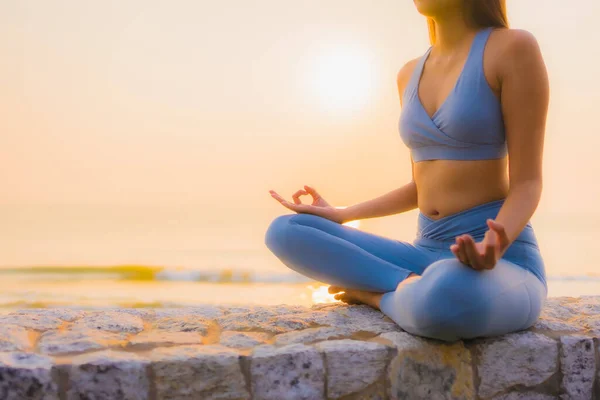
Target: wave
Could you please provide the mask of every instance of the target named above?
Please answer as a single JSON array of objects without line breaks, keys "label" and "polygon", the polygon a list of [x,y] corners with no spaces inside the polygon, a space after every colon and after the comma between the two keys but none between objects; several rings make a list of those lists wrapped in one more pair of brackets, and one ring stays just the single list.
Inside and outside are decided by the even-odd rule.
[{"label": "wave", "polygon": [[108,280],[131,281],[164,281],[228,283],[305,283],[313,280],[292,271],[285,273],[259,272],[237,269],[203,270],[181,269],[164,267],[129,265],[120,265],[118,266],[96,267],[82,266],[68,267],[55,267],[49,266],[4,268],[0,268],[0,276],[9,277],[20,280],[62,281],[67,280]]}]

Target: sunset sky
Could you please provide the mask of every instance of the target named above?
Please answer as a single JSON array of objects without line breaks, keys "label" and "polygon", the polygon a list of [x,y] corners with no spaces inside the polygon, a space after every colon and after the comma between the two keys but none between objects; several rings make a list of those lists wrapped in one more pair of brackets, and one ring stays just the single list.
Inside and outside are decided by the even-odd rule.
[{"label": "sunset sky", "polygon": [[[267,194],[270,188],[287,197],[306,183],[315,186],[332,204],[344,206],[374,198],[410,181],[410,156],[400,139],[397,126],[400,109],[395,78],[403,63],[424,53],[429,45],[425,20],[417,12],[411,0],[381,0],[374,3],[352,0],[258,1],[56,0],[50,1],[0,0],[0,158],[1,208],[7,216],[15,205],[80,205],[183,207],[213,218],[243,222],[248,215],[266,221],[285,210]],[[544,192],[535,218],[540,220],[575,214],[599,218],[600,128],[598,122],[600,99],[600,31],[597,25],[600,1],[584,0],[568,4],[563,0],[507,0],[511,27],[531,30],[539,42],[549,71],[551,96],[544,156]],[[0,236],[10,237],[11,226],[0,227]]]}]

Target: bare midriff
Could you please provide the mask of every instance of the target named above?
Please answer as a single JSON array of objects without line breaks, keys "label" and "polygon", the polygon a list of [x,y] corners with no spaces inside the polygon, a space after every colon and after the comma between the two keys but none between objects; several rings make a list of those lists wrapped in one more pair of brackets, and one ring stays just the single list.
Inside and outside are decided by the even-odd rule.
[{"label": "bare midriff", "polygon": [[507,156],[501,159],[479,160],[427,160],[414,163],[414,179],[417,187],[418,207],[420,212],[431,219],[436,220],[485,203],[506,198],[508,194],[509,185],[507,163]]}]

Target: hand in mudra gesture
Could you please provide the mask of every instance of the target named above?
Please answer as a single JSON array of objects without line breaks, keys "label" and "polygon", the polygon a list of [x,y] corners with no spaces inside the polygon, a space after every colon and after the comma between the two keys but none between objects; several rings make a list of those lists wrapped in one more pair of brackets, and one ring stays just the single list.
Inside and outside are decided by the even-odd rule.
[{"label": "hand in mudra gesture", "polygon": [[[273,190],[269,191],[272,197],[281,203],[285,207],[298,213],[306,213],[320,216],[335,222],[340,223],[346,222],[344,216],[342,209],[338,209],[332,206],[312,187],[304,185],[304,189],[301,189],[292,195],[293,203],[286,200]],[[299,197],[304,195],[310,195],[312,198],[312,204],[303,204]]]},{"label": "hand in mudra gesture", "polygon": [[480,242],[475,242],[472,236],[467,234],[461,235],[456,238],[456,243],[450,246],[452,253],[463,263],[476,270],[493,269],[499,259],[500,260],[510,245],[510,241],[506,233],[503,225],[496,221],[490,219],[486,221],[490,229],[485,233],[484,239]]}]

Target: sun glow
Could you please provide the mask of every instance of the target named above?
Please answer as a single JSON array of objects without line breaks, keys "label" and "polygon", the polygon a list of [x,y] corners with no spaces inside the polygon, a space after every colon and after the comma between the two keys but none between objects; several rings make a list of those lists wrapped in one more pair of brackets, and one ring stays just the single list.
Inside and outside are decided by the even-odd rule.
[{"label": "sun glow", "polygon": [[315,287],[310,285],[306,287],[312,291],[312,300],[314,304],[324,303],[339,302],[341,301],[335,299],[333,294],[328,293],[329,286],[323,286]]},{"label": "sun glow", "polygon": [[358,220],[354,220],[356,221],[351,221],[344,223],[343,224],[343,225],[352,227],[358,229],[360,226],[360,221]]},{"label": "sun glow", "polygon": [[312,88],[317,94],[322,105],[329,110],[346,111],[352,111],[362,108],[368,103],[373,87],[373,66],[366,50],[356,47],[340,47],[329,48],[316,57],[309,78]]}]

